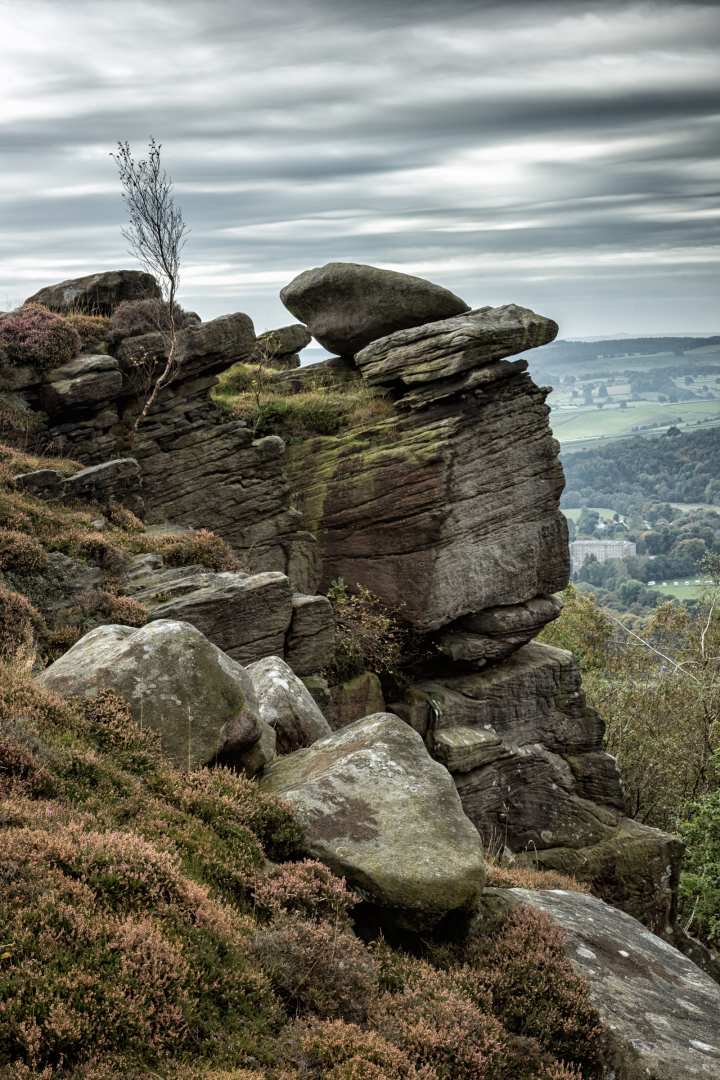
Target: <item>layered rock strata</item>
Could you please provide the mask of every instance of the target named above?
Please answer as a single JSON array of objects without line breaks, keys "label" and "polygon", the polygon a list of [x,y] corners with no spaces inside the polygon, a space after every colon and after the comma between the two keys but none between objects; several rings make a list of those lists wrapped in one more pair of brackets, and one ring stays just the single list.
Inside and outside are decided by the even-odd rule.
[{"label": "layered rock strata", "polygon": [[[131,455],[141,466],[147,523],[171,523],[212,529],[230,543],[251,569],[279,571],[290,576],[296,588],[312,595],[317,585],[316,540],[303,527],[301,514],[291,507],[291,493],[285,470],[285,446],[278,437],[255,439],[244,423],[230,419],[209,398],[219,372],[239,360],[251,360],[257,345],[252,321],[241,312],[183,328],[178,334],[180,360],[176,374],[136,432],[133,425],[147,392],[142,366],[163,351],[162,335],[155,333],[123,339],[116,355],[82,355],[46,374],[34,369],[13,368],[0,371],[0,399],[33,417],[45,416],[44,435],[62,454],[92,465]],[[51,288],[63,295],[71,283]],[[301,338],[294,330],[291,343],[297,347]]]}]

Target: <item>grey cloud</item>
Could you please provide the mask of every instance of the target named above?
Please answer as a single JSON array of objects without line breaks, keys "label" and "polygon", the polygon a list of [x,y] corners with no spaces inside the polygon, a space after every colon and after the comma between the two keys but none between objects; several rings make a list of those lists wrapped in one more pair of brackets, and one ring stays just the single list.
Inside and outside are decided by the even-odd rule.
[{"label": "grey cloud", "polygon": [[[40,59],[11,38],[5,56],[21,90],[0,116],[0,308],[6,294],[18,299],[52,278],[129,261],[121,238],[122,210],[108,153],[117,138],[129,138],[138,149],[151,132],[161,140],[191,229],[183,296],[187,304],[210,315],[244,303],[261,327],[286,317],[276,297],[284,276],[337,257],[425,272],[473,301],[532,300],[568,321],[567,333],[716,329],[709,285],[718,263],[709,261],[720,230],[714,197],[720,106],[720,78],[711,63],[720,28],[717,9],[704,3],[474,3],[376,2],[270,0],[262,6],[230,0],[179,0],[118,6],[107,0],[83,1],[68,12]],[[52,16],[53,0],[10,1],[20,23]],[[679,304],[667,303],[674,280]]]}]

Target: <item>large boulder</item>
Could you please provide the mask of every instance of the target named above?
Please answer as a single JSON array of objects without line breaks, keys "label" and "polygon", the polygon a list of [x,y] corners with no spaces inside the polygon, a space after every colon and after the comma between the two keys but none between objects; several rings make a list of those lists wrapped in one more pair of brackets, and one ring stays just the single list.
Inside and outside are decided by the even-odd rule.
[{"label": "large boulder", "polygon": [[453,910],[465,909],[477,899],[485,877],[480,837],[464,813],[448,771],[430,758],[420,736],[394,714],[380,713],[362,719],[306,749],[276,760],[263,777],[263,788],[288,800],[304,829],[306,851],[345,877],[368,898],[412,924],[432,923]]},{"label": "large boulder", "polygon": [[28,298],[24,303],[38,303],[59,312],[81,311],[97,315],[110,315],[122,301],[162,297],[160,289],[154,277],[146,272],[134,270],[118,270],[97,273],[47,286]]},{"label": "large boulder", "polygon": [[329,351],[343,355],[352,355],[374,340],[398,330],[421,325],[468,311],[468,305],[453,293],[422,278],[361,264],[332,262],[322,267],[303,272],[281,290],[280,297],[289,311],[307,325],[314,338]]},{"label": "large boulder", "polygon": [[[498,910],[522,906],[544,913],[564,933],[568,958],[587,983],[592,1002],[609,1037],[608,1075],[623,1080],[709,1080],[720,1076],[720,986],[675,948],[651,933],[640,922],[593,896],[561,890],[532,891],[515,888],[507,890],[488,890],[484,902],[487,908]],[[486,932],[487,911],[479,919],[478,933]]]},{"label": "large boulder", "polygon": [[278,753],[285,754],[312,745],[320,739],[330,735],[331,728],[305,685],[285,662],[278,656],[269,656],[247,666],[246,670],[252,680],[259,704],[261,718],[275,731]]},{"label": "large boulder", "polygon": [[[179,768],[192,769],[221,757],[243,763],[243,756],[253,751],[264,731],[252,682],[245,670],[188,623],[162,619],[139,629],[120,625],[105,625],[92,630],[40,675],[38,681],[45,688],[68,698],[90,698],[109,688],[127,702],[137,722],[158,732],[165,752]],[[255,761],[256,770],[266,764],[268,754]]]}]

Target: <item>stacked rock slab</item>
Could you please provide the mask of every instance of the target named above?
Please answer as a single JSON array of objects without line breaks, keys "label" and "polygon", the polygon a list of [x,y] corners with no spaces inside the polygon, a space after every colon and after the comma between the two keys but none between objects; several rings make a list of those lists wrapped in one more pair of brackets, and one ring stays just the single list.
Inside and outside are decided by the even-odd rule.
[{"label": "stacked rock slab", "polygon": [[[18,368],[0,371],[0,399],[11,398],[14,409],[26,409],[35,420],[40,412],[46,417],[44,435],[64,455],[92,465],[131,455],[141,467],[147,523],[171,523],[211,529],[230,543],[251,569],[286,573],[300,592],[312,594],[316,591],[316,541],[303,527],[301,514],[291,507],[291,494],[285,470],[285,446],[279,438],[254,439],[251,430],[218,409],[209,398],[219,372],[239,360],[251,360],[257,345],[253,325],[248,315],[237,313],[181,329],[179,336],[179,370],[136,432],[133,425],[146,392],[137,362],[162,350],[158,333],[124,339],[116,355],[83,355],[48,373]],[[104,306],[149,285],[120,272],[47,287],[36,298],[60,307],[66,296],[85,296],[87,301],[102,294]],[[296,348],[308,336],[303,327],[287,344]]]},{"label": "stacked rock slab", "polygon": [[[569,573],[567,531],[559,506],[564,479],[543,390],[528,376],[526,361],[507,358],[555,338],[557,324],[522,307],[483,308],[389,334],[355,353],[356,376],[378,388],[394,403],[394,417],[335,437],[311,440],[291,450],[291,468],[308,524],[321,541],[323,583],[342,577],[349,586],[364,585],[432,641],[439,659],[393,708],[424,737],[430,752],[452,772],[464,809],[488,844],[540,865],[562,869],[590,881],[609,900],[662,931],[672,921],[680,847],[672,838],[624,819],[621,783],[615,761],[602,749],[603,721],[585,704],[576,663],[570,654],[532,641],[561,608],[553,596],[567,584]],[[341,386],[351,377],[345,363]]]}]

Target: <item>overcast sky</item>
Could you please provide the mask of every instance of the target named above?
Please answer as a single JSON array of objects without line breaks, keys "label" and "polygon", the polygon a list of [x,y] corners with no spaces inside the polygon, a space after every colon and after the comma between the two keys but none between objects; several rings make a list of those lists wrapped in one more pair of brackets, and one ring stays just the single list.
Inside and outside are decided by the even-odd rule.
[{"label": "overcast sky", "polygon": [[105,268],[133,265],[122,238],[123,208],[110,151],[117,139],[128,139],[139,152],[150,134],[159,139],[191,232],[180,299],[204,316],[244,309],[261,330],[290,320],[276,294],[297,272],[333,259],[365,262],[430,277],[477,305],[519,302],[559,320],[562,336],[626,333],[719,332],[720,9],[717,4],[579,2],[485,3],[481,0],[177,0],[153,2],[134,0],[0,0],[0,156],[0,308],[12,306],[43,284]]}]

